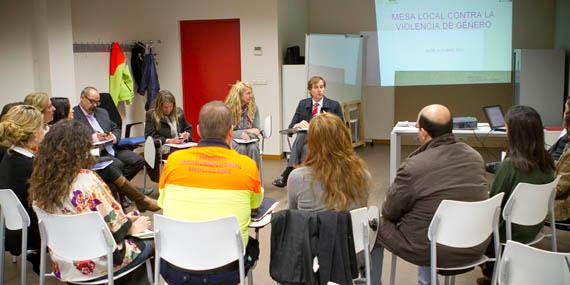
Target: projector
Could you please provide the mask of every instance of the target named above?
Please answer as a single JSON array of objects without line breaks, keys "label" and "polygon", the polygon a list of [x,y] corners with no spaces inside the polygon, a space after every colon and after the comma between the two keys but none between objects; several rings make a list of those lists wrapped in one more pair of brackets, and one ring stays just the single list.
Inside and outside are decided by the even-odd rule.
[{"label": "projector", "polygon": [[470,130],[477,129],[477,125],[478,121],[475,117],[453,117],[453,129],[466,129]]}]

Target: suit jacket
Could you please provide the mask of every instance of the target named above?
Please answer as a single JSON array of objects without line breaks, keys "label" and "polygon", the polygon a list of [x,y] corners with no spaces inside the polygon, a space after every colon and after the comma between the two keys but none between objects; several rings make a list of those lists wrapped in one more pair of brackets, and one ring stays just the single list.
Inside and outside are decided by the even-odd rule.
[{"label": "suit jacket", "polygon": [[[159,127],[157,130],[153,115],[154,110],[150,110],[146,112],[145,121],[145,137],[151,136],[155,140],[160,140],[163,145],[168,138],[172,138],[170,126],[164,117],[160,119]],[[177,108],[178,116],[178,120],[177,127],[179,134],[185,131],[192,134],[192,125],[186,121],[184,114],[181,108]]]},{"label": "suit jacket", "polygon": [[[96,108],[94,115],[97,121],[105,133],[112,132],[115,137],[117,143],[121,138],[121,130],[119,126],[111,120],[108,113],[105,109],[101,108]],[[74,119],[82,122],[94,132],[96,132],[91,126],[84,114],[80,106],[75,106],[73,109]]]},{"label": "suit jacket", "polygon": [[[308,122],[312,119],[312,110],[313,106],[312,102],[312,98],[307,98],[300,101],[297,107],[296,111],[292,120],[290,124],[289,123],[289,128],[293,128],[295,124],[296,124],[304,120]],[[343,119],[343,113],[340,105],[337,101],[329,99],[325,96],[323,99],[323,105],[321,108],[321,112],[331,112]]]}]

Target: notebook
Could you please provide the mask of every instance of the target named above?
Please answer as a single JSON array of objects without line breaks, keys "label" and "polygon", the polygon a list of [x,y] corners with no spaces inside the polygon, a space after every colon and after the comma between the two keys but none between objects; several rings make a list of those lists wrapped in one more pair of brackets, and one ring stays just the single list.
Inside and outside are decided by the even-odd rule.
[{"label": "notebook", "polygon": [[483,110],[487,119],[489,123],[491,130],[496,131],[506,131],[506,124],[504,119],[504,115],[502,109],[500,105],[493,105],[491,106],[487,106],[483,107]]},{"label": "notebook", "polygon": [[272,198],[266,197],[264,197],[262,203],[258,209],[253,213],[252,214],[251,220],[254,221],[259,221],[265,217],[267,215],[273,212],[274,209],[278,206],[279,202]]}]

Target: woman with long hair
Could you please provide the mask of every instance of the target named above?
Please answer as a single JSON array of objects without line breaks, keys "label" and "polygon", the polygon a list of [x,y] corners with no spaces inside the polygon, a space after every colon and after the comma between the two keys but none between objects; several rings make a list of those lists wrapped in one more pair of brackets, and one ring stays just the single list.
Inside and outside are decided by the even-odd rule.
[{"label": "woman with long hair", "polygon": [[[104,219],[118,246],[114,254],[114,269],[117,274],[143,262],[153,253],[153,242],[132,238],[128,235],[139,233],[149,228],[150,222],[148,217],[140,216],[136,213],[125,214],[105,183],[90,169],[95,162],[89,152],[92,146],[91,132],[83,123],[73,120],[62,120],[54,125],[46,135],[41,145],[34,161],[29,193],[34,205],[51,214],[70,215],[93,211],[99,212]],[[69,282],[105,278],[107,273],[106,257],[80,261],[65,260],[50,252],[54,270],[54,275],[61,280]]]},{"label": "woman with long hair", "polygon": [[161,151],[156,151],[155,164],[155,168],[150,168],[147,164],[147,170],[152,181],[158,182],[159,178],[159,170],[158,166],[161,159],[161,153],[166,156],[171,152],[171,148],[163,144],[180,144],[192,141],[192,125],[186,121],[183,110],[176,105],[176,101],[174,96],[169,90],[160,90],[153,102],[153,106],[150,110],[146,112],[145,123],[145,137],[151,136],[155,141],[159,141],[161,146]]},{"label": "woman with long hair", "polygon": [[54,117],[54,113],[55,109],[51,102],[50,98],[48,94],[44,92],[34,92],[29,94],[25,97],[24,102],[26,105],[30,105],[35,107],[43,114],[44,118],[44,124],[47,129],[47,125],[52,121]]},{"label": "woman with long hair", "polygon": [[289,199],[289,208],[313,211],[331,210],[336,211],[344,211],[367,206],[368,194],[371,183],[370,175],[364,161],[353,151],[349,130],[337,115],[330,113],[324,113],[311,119],[307,140],[308,146],[307,157],[301,167],[292,171],[289,177],[287,187]]},{"label": "woman with long hair", "polygon": [[[545,184],[554,181],[554,163],[552,157],[544,147],[544,130],[540,115],[531,107],[522,105],[512,106],[506,115],[507,135],[508,145],[506,157],[501,163],[491,187],[490,198],[503,192],[502,208],[505,205],[515,187],[521,182],[535,184]],[[532,241],[543,227],[543,222],[536,225],[527,226],[512,224],[512,239],[519,242],[526,243]],[[493,268],[493,263],[487,263],[482,266],[484,277],[477,280],[479,284],[490,284]],[[500,225],[500,232],[501,242],[505,242],[505,222],[501,216]],[[492,246],[486,254],[493,254]]]},{"label": "woman with long hair", "polygon": [[[39,145],[44,136],[44,117],[37,108],[29,105],[18,105],[10,108],[2,118],[0,125],[0,145],[7,150],[0,163],[0,189],[12,189],[26,210],[31,219],[28,235],[28,249],[32,250],[40,248],[40,238],[37,223],[37,218],[33,210],[29,205],[28,188],[28,179],[32,176],[33,161]],[[14,255],[21,255],[21,235],[20,231],[14,231],[6,230],[6,249]],[[39,255],[35,254],[31,254],[26,256],[30,262],[32,262],[34,271],[39,274]]]},{"label": "woman with long hair", "polygon": [[[125,177],[123,175],[122,171],[115,164],[111,164],[104,168],[96,171],[109,187],[113,193],[120,193],[135,202],[137,208],[142,212],[147,210],[156,211],[160,210],[156,200],[149,197],[143,194]],[[53,120],[49,123],[52,125],[62,120],[73,119],[73,109],[71,108],[69,99],[65,97],[52,97],[50,99],[55,109],[53,116]]]},{"label": "woman with long hair", "polygon": [[225,103],[231,111],[234,129],[232,144],[233,149],[240,153],[248,156],[254,160],[259,168],[261,160],[258,141],[250,142],[246,143],[242,142],[239,143],[234,140],[239,139],[245,141],[249,141],[252,139],[258,139],[261,135],[260,127],[259,110],[255,103],[255,98],[250,84],[238,80],[235,84],[233,84],[225,100]]},{"label": "woman with long hair", "polygon": [[51,97],[50,100],[54,109],[53,116],[53,120],[49,123],[50,125],[54,124],[63,119],[72,119],[73,117],[73,112],[70,103],[69,99],[65,97]]}]

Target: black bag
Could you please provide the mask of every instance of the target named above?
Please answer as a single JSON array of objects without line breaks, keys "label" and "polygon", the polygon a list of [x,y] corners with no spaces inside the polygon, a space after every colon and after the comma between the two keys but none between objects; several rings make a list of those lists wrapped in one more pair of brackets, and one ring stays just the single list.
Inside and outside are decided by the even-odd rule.
[{"label": "black bag", "polygon": [[284,60],[284,64],[304,64],[304,57],[300,56],[300,47],[298,46],[293,46],[287,48]]}]

